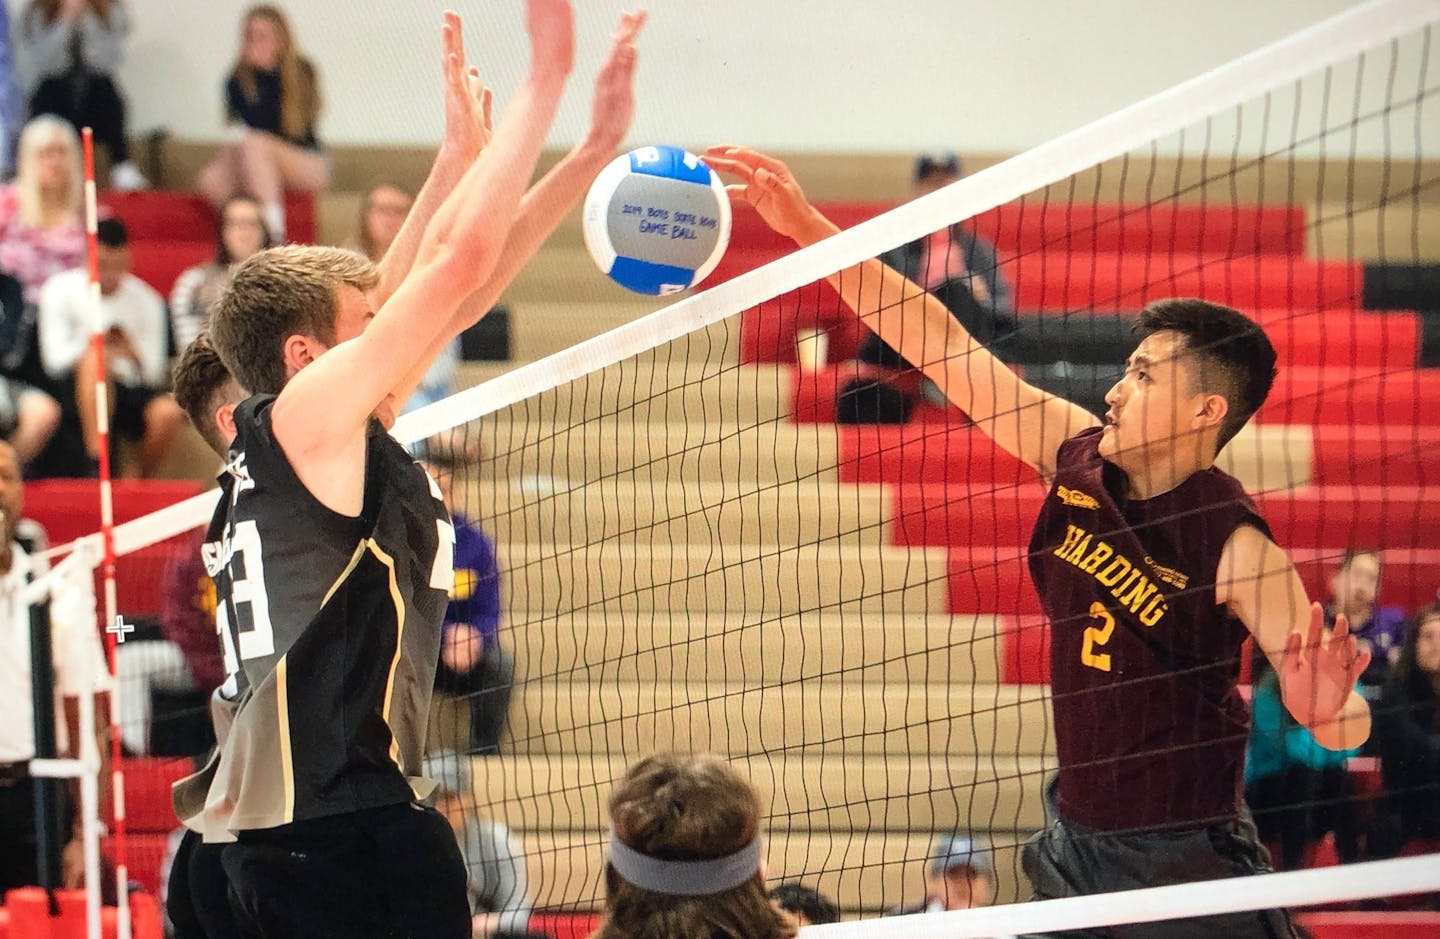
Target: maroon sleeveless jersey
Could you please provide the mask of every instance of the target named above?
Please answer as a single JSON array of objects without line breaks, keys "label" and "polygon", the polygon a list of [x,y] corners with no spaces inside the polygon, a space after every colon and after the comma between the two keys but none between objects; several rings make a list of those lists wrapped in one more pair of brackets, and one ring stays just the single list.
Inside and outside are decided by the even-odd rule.
[{"label": "maroon sleeveless jersey", "polygon": [[1243,761],[1249,722],[1247,709],[1237,690],[1239,649],[1248,631],[1227,610],[1216,605],[1215,587],[1222,550],[1237,526],[1248,524],[1270,533],[1238,480],[1214,467],[1194,474],[1172,490],[1147,500],[1127,499],[1125,474],[1097,454],[1102,431],[1096,427],[1069,439],[1059,449],[1055,481],[1041,509],[1030,546],[1030,569],[1051,629],[1051,682],[1059,767],[1056,803],[1062,818],[1093,829],[1112,830],[1196,826],[1237,816],[1241,805]]}]

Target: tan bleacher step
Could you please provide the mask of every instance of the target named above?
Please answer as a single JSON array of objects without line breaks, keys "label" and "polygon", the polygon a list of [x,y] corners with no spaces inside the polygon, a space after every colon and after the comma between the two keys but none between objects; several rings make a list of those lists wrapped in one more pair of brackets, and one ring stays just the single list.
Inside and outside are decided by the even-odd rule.
[{"label": "tan bleacher step", "polygon": [[559,612],[725,611],[776,614],[850,610],[889,614],[947,613],[948,587],[946,550],[865,546],[829,546],[636,545],[606,544],[573,546],[500,545],[496,551],[502,570],[502,609],[553,610]]},{"label": "tan bleacher step", "polygon": [[1050,716],[1044,690],[1031,686],[991,684],[949,686],[942,683],[894,685],[838,678],[759,688],[736,683],[540,682],[517,687],[511,713],[512,753],[531,755],[607,754],[647,749],[709,750],[742,755],[779,751],[891,756],[1007,753],[1030,756],[1046,755],[1051,747]]},{"label": "tan bleacher step", "polygon": [[[642,361],[631,359],[557,386],[496,413],[494,419],[525,420],[569,424],[607,417],[628,423],[701,423],[720,420],[752,424],[777,420],[790,414],[793,370],[777,365],[733,365],[703,362],[667,362],[651,357]],[[469,387],[504,373],[497,363],[462,364],[457,376],[457,387]]]},{"label": "tan bleacher step", "polygon": [[484,455],[467,469],[471,478],[485,480],[508,479],[522,481],[539,495],[594,480],[613,478],[626,482],[691,484],[706,481],[732,480],[762,483],[802,480],[837,481],[837,429],[832,425],[767,422],[757,426],[714,422],[699,424],[633,424],[622,421],[592,421],[573,426],[526,420],[487,419],[476,425],[474,432]]},{"label": "tan bleacher step", "polygon": [[987,615],[923,614],[877,617],[861,612],[806,612],[783,617],[756,613],[697,612],[597,613],[553,616],[518,610],[507,615],[504,636],[517,661],[517,681],[607,682],[612,680],[646,682],[737,681],[768,684],[835,679],[900,684],[941,682],[959,684],[999,682],[1000,640],[1004,619]]},{"label": "tan bleacher step", "polygon": [[[599,299],[587,295],[570,298],[554,298],[545,302],[530,301],[510,304],[511,353],[514,358],[524,360],[539,359],[641,318],[673,302],[674,298],[637,297],[633,299],[607,297]],[[738,338],[738,320],[734,328]],[[688,345],[681,340],[679,346]]]},{"label": "tan bleacher step", "polygon": [[686,484],[645,483],[602,480],[546,495],[515,482],[478,482],[464,491],[457,489],[456,497],[468,517],[482,519],[486,532],[498,541],[546,544],[591,544],[596,542],[682,545],[743,544],[797,545],[823,543],[880,545],[888,540],[888,521],[892,516],[887,488],[877,484],[847,484],[809,480],[769,485],[717,481]]},{"label": "tan bleacher step", "polygon": [[1307,207],[1308,230],[1307,252],[1311,257],[1348,258],[1357,261],[1386,262],[1396,264],[1440,262],[1440,205],[1412,203],[1407,197],[1381,207],[1349,205],[1342,203],[1324,203]]},{"label": "tan bleacher step", "polygon": [[1258,425],[1251,423],[1244,428],[1220,454],[1216,466],[1237,477],[1249,492],[1254,493],[1306,486],[1312,478],[1314,449],[1311,428],[1295,425]]},{"label": "tan bleacher step", "polygon": [[[904,902],[918,902],[924,897],[924,869],[934,839],[931,833],[900,834],[859,830],[848,831],[770,832],[765,840],[765,869],[768,884],[799,879],[835,900],[842,909],[874,914]],[[529,879],[537,907],[575,907],[598,910],[603,904],[605,833],[598,831],[523,836]],[[1029,832],[994,832],[997,902],[1008,903],[1031,894],[1019,867],[1019,847]]]},{"label": "tan bleacher step", "polygon": [[[768,831],[803,831],[813,829],[887,831],[942,831],[998,828],[1034,831],[1044,824],[1043,789],[1048,775],[1055,768],[1048,758],[1001,752],[968,756],[873,757],[782,753],[731,759],[732,766],[758,788]],[[471,760],[475,800],[481,814],[528,832],[604,829],[613,782],[621,778],[630,764],[653,751],[644,747],[627,756],[509,756]]]}]

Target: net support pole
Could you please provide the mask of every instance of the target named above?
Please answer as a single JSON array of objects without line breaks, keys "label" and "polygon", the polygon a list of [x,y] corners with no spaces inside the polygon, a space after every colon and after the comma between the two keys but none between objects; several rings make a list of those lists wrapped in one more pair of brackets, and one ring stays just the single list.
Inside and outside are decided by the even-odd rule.
[{"label": "net support pole", "polygon": [[54,780],[35,772],[35,764],[56,758],[55,698],[52,647],[48,603],[30,604],[29,610],[34,746],[34,758],[31,762],[33,791],[37,873],[40,886],[50,893],[53,913],[55,913],[53,891],[60,886],[53,876],[60,850],[59,801]]},{"label": "net support pole", "polygon": [[[92,129],[86,126],[82,131],[85,184],[85,212],[90,303],[92,320],[91,349],[95,362],[95,393],[102,551],[103,619],[107,665],[113,680],[116,676],[118,631],[109,628],[117,621],[113,498],[109,438],[109,406],[106,380],[104,328],[98,267],[97,208]],[[117,898],[117,926],[119,939],[130,939],[131,932],[128,901],[127,831],[125,816],[123,768],[119,727],[119,682],[112,681],[110,716],[111,788],[113,811]]]}]

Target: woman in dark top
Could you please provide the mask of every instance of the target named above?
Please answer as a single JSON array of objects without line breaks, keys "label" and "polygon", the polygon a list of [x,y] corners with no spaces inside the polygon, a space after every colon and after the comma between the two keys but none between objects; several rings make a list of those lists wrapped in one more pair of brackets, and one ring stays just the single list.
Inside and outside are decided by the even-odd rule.
[{"label": "woman in dark top", "polygon": [[1407,635],[1399,657],[1381,693],[1374,720],[1375,737],[1381,764],[1384,795],[1369,842],[1370,854],[1380,857],[1395,855],[1409,838],[1440,839],[1440,604],[1421,610],[1412,631]]},{"label": "woman in dark top", "polygon": [[317,74],[310,62],[298,53],[285,15],[276,7],[263,4],[250,8],[245,17],[241,53],[225,85],[227,119],[240,133],[199,174],[196,187],[217,208],[238,192],[249,192],[263,204],[266,226],[277,242],[285,241],[284,194],[286,190],[313,191],[326,187],[330,168],[314,132],[322,102]]}]

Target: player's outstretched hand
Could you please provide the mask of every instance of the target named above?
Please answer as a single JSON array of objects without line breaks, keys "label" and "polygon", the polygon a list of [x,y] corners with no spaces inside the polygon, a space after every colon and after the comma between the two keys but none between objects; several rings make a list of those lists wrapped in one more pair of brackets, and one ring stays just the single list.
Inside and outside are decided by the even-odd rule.
[{"label": "player's outstretched hand", "polygon": [[633,82],[638,54],[635,42],[649,15],[643,9],[633,13],[623,13],[612,39],[608,55],[596,79],[591,123],[585,144],[608,155],[619,149],[628,131],[636,108]]},{"label": "player's outstretched hand", "polygon": [[803,232],[814,223],[818,215],[784,163],[750,148],[723,145],[708,148],[704,155],[706,162],[716,171],[737,177],[742,181],[726,186],[733,201],[751,205],[769,226],[778,233],[800,241]]},{"label": "player's outstretched hand", "polygon": [[527,24],[532,50],[532,76],[564,79],[572,71],[574,59],[574,33],[573,10],[569,0],[528,0]]},{"label": "player's outstretched hand", "polygon": [[1316,723],[1327,721],[1339,713],[1371,659],[1369,650],[1360,648],[1355,637],[1350,634],[1347,617],[1339,614],[1328,641],[1325,635],[1323,609],[1319,603],[1314,603],[1306,636],[1294,631],[1288,637],[1282,664],[1282,687],[1287,706],[1293,714],[1311,714]]},{"label": "player's outstretched hand", "polygon": [[481,82],[478,69],[467,64],[461,18],[454,11],[445,11],[442,29],[443,54],[442,63],[445,91],[445,125],[444,146],[466,161],[472,161],[489,141],[492,129],[492,91]]}]

